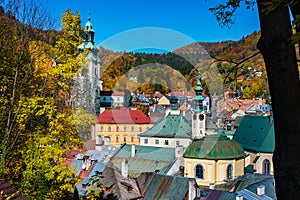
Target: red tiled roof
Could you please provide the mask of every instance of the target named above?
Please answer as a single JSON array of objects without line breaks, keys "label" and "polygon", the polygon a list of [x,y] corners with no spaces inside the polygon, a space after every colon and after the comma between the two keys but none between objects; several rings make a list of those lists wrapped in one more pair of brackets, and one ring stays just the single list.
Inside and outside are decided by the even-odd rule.
[{"label": "red tiled roof", "polygon": [[168,96],[190,96],[194,97],[196,95],[192,92],[189,92],[185,91],[181,92],[177,91],[173,91],[169,93],[168,92]]},{"label": "red tiled roof", "polygon": [[112,96],[124,96],[126,94],[124,92],[114,91],[113,90]]},{"label": "red tiled roof", "polygon": [[72,162],[75,158],[77,154],[81,153],[86,151],[88,149],[83,148],[85,149],[78,149],[74,150],[76,149],[71,149],[69,153],[65,155],[62,156],[65,158],[66,158],[66,162],[67,166],[70,166]]},{"label": "red tiled roof", "polygon": [[124,108],[119,109],[121,110],[106,110],[97,117],[96,121],[97,123],[110,124],[151,124],[153,123],[152,120],[141,111],[139,110],[131,110]]},{"label": "red tiled roof", "polygon": [[79,174],[78,177],[82,179],[85,179],[89,173],[90,173],[93,168],[95,164],[95,162],[92,162],[88,169],[82,169]]}]

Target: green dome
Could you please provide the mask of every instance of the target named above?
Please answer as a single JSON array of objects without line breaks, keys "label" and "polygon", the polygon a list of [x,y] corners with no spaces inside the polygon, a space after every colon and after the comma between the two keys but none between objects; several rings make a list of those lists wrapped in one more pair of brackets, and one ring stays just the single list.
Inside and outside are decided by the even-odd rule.
[{"label": "green dome", "polygon": [[205,137],[198,140],[192,142],[187,148],[184,154],[184,158],[189,158],[208,159],[212,160],[229,159],[234,159],[244,157],[245,155],[243,148],[240,144],[236,142],[231,140],[226,136],[222,135],[216,135],[218,134],[214,135],[210,135],[206,136]]}]

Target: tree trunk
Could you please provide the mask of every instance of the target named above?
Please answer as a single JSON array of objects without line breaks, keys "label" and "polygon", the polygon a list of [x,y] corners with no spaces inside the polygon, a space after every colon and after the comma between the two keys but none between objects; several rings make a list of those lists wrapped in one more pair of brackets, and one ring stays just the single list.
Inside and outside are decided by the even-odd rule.
[{"label": "tree trunk", "polygon": [[292,34],[289,11],[287,6],[281,5],[267,15],[263,10],[264,6],[260,4],[267,0],[257,0],[258,6],[261,30],[261,37],[258,43],[258,47],[262,53],[266,66],[273,108],[275,131],[275,150],[273,158],[274,166],[274,174],[276,185],[276,193],[278,199],[300,199],[300,179],[298,178],[300,166],[300,90],[299,75],[296,58],[295,47],[289,43],[289,39]]}]

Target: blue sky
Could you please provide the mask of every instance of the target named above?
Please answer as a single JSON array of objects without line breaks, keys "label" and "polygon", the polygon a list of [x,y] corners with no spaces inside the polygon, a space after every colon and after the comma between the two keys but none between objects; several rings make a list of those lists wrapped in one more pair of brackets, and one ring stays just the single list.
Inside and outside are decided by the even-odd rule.
[{"label": "blue sky", "polygon": [[[86,21],[89,13],[91,17],[94,28],[96,31],[95,39],[96,43],[114,50],[131,50],[138,47],[131,46],[138,38],[145,40],[152,38],[159,43],[165,43],[164,45],[151,47],[149,48],[160,48],[170,50],[189,43],[192,41],[206,42],[232,40],[238,40],[251,33],[255,30],[259,30],[259,23],[257,10],[247,10],[242,7],[237,12],[235,23],[230,29],[219,27],[214,15],[207,9],[216,5],[220,2],[224,2],[226,0],[191,0],[187,1],[179,0],[130,0],[126,1],[118,0],[58,0],[48,0],[47,4],[57,22],[56,28],[59,29],[59,19],[68,7],[73,11],[79,11],[81,16],[83,26]],[[166,36],[161,38],[154,37],[157,30],[168,30]],[[148,48],[147,44],[143,44],[141,48]],[[142,33],[142,37],[137,35]]]}]

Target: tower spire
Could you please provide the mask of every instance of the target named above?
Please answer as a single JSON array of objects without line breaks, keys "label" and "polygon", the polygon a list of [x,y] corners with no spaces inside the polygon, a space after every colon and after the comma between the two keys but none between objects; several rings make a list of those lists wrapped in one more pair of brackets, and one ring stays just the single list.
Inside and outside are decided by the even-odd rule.
[{"label": "tower spire", "polygon": [[203,107],[203,103],[204,99],[202,95],[203,89],[201,86],[201,76],[197,76],[197,85],[195,89],[194,106],[193,116],[192,121],[192,139],[197,139],[201,138],[205,136],[206,122],[205,124],[206,118],[205,112],[206,110],[204,105]]},{"label": "tower spire", "polygon": [[194,98],[194,112],[200,112],[204,110],[203,107],[203,101],[204,99],[202,95],[203,89],[201,86],[201,76],[197,76],[196,79],[197,77],[197,85],[194,91],[195,91],[195,95],[196,94]]}]

